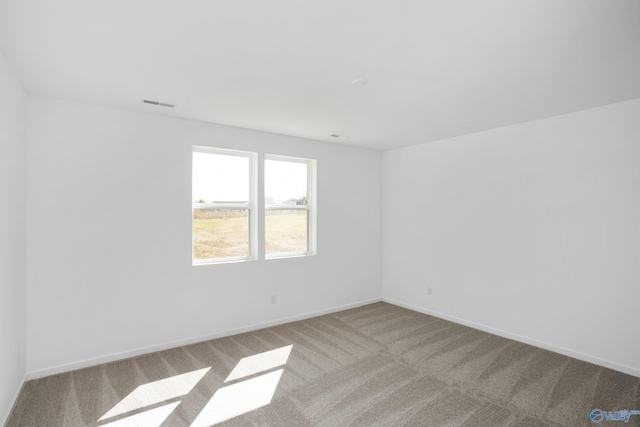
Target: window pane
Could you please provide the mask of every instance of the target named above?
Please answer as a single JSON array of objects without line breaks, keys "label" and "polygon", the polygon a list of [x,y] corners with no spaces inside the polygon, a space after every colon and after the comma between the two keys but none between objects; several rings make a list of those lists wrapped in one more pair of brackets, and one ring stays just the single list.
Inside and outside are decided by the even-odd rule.
[{"label": "window pane", "polygon": [[234,202],[247,203],[249,199],[249,157],[197,152],[193,152],[192,199],[194,203]]},{"label": "window pane", "polygon": [[273,254],[294,253],[298,253],[307,252],[308,248],[307,244],[308,216],[308,210],[265,210],[265,251],[267,255]]},{"label": "window pane", "polygon": [[194,259],[204,259],[234,257],[245,257],[250,255],[249,246],[249,209],[193,209]]},{"label": "window pane", "polygon": [[265,161],[265,203],[267,206],[280,205],[307,205],[307,163],[270,160]]}]

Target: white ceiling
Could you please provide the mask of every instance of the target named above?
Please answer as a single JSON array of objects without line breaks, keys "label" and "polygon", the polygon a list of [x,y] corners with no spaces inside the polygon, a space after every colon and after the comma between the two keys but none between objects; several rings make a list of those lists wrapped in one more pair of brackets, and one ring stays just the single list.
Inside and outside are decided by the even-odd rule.
[{"label": "white ceiling", "polygon": [[[640,0],[172,0],[0,0],[0,47],[30,93],[156,113],[384,150],[485,130],[640,97]],[[142,104],[142,98],[176,104],[175,110]],[[351,84],[355,78],[368,79],[366,87]],[[349,135],[344,139],[331,138],[331,134]]]}]

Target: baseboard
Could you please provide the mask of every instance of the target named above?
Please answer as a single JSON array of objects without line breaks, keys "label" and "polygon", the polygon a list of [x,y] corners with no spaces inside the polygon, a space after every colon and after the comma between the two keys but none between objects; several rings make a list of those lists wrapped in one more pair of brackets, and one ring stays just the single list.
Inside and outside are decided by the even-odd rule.
[{"label": "baseboard", "polygon": [[6,416],[6,417],[7,418],[2,421],[2,425],[6,425],[9,420],[11,417],[15,408],[18,398],[22,392],[24,388],[25,384],[27,380],[27,374],[25,373],[21,382],[21,386],[19,387],[17,391],[14,395],[12,401],[11,399],[12,404],[10,409]]},{"label": "baseboard", "polygon": [[47,368],[31,371],[27,373],[27,379],[35,379],[111,362],[155,352],[210,340],[239,334],[310,318],[332,313],[382,301],[381,297],[371,299],[345,305],[283,318],[261,323],[248,325],[241,327],[217,332],[210,334],[179,340],[118,353],[111,354]]},{"label": "baseboard", "polygon": [[447,320],[503,337],[541,348],[570,357],[604,367],[640,378],[640,369],[635,368],[617,363],[548,343],[498,329],[474,322],[464,319],[423,308],[388,298],[383,297],[382,301],[418,312]]}]

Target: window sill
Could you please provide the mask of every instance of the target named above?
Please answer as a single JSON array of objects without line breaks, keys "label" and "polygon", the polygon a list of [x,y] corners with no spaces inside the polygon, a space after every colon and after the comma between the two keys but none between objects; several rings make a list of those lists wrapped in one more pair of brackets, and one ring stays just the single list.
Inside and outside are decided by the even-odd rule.
[{"label": "window sill", "polygon": [[251,258],[243,257],[241,258],[224,258],[220,259],[198,260],[192,260],[192,266],[214,265],[223,264],[241,263],[246,262],[257,261],[257,258]]},{"label": "window sill", "polygon": [[265,257],[265,260],[283,259],[294,258],[300,258],[314,256],[317,254],[310,252],[305,252],[303,253],[296,253],[276,254],[270,255]]}]

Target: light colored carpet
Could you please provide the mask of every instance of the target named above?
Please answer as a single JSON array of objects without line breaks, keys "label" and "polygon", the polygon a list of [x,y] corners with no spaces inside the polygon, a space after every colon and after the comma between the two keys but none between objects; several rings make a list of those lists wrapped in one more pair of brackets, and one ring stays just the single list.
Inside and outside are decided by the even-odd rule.
[{"label": "light colored carpet", "polygon": [[628,422],[603,420],[600,424],[593,424],[588,416],[595,407],[604,410],[640,409],[640,379],[534,347],[385,303],[377,303],[354,309],[257,331],[191,345],[27,382],[8,423],[8,427],[79,426],[137,427],[182,426],[363,426],[467,426],[471,427],[608,426],[640,426],[640,415],[634,415]]}]

